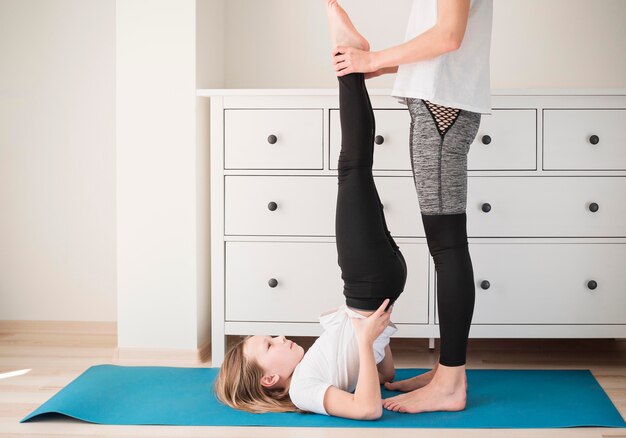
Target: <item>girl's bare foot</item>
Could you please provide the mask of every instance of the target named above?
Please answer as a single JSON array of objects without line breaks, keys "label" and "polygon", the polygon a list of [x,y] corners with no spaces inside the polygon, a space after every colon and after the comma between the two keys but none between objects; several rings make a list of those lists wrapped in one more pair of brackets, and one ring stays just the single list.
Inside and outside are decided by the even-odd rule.
[{"label": "girl's bare foot", "polygon": [[325,0],[327,12],[332,39],[333,47],[340,46],[344,46],[355,47],[365,51],[369,51],[370,47],[369,43],[355,28],[346,12],[337,2],[337,0]]},{"label": "girl's bare foot", "polygon": [[411,378],[394,382],[385,382],[384,385],[386,389],[396,391],[408,392],[426,386],[432,379],[437,369],[438,365],[438,360],[437,363],[433,369],[427,372]]}]

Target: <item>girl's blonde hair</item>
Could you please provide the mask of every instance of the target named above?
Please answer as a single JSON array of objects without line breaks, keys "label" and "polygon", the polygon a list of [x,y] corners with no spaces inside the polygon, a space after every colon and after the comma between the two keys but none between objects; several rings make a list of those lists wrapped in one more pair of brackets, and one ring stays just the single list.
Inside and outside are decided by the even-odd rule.
[{"label": "girl's blonde hair", "polygon": [[245,356],[243,349],[245,341],[253,336],[248,336],[231,348],[226,354],[214,385],[215,394],[221,402],[233,408],[253,413],[278,412],[296,412],[307,413],[294,405],[289,396],[289,388],[282,389],[278,388],[270,389],[261,385],[260,380],[265,373],[262,368],[256,361]]}]

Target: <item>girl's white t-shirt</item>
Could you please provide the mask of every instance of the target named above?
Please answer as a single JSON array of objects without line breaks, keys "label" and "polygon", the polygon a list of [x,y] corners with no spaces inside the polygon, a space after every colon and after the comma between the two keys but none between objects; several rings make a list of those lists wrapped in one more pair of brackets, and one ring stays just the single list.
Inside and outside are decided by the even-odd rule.
[{"label": "girl's white t-shirt", "polygon": [[[441,105],[491,115],[490,62],[493,0],[471,0],[467,25],[461,45],[458,49],[433,58],[399,66],[392,91],[391,96],[396,97],[399,102],[406,103],[405,97],[420,98]],[[413,0],[406,33],[405,41],[411,40],[435,25],[437,21],[438,9],[438,0]]]},{"label": "girl's white t-shirt", "polygon": [[[327,415],[323,402],[326,390],[331,385],[351,393],[355,391],[359,373],[359,352],[357,340],[350,317],[362,318],[366,317],[350,309],[344,304],[338,308],[321,314],[318,318],[324,330],[322,334],[308,350],[292,374],[289,391],[290,398],[297,407],[306,411]],[[398,330],[394,323],[390,322],[383,332],[373,343],[373,349],[376,364],[380,363],[386,355],[384,351],[390,340],[390,336]]]}]

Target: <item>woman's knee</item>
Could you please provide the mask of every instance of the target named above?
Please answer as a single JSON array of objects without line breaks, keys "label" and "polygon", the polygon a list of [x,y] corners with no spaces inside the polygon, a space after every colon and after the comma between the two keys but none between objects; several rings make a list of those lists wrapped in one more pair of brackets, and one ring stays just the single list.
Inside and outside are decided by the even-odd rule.
[{"label": "woman's knee", "polygon": [[429,249],[434,258],[446,251],[458,249],[462,250],[467,249],[468,245],[466,225],[466,213],[453,214],[431,215],[421,214],[423,224]]}]

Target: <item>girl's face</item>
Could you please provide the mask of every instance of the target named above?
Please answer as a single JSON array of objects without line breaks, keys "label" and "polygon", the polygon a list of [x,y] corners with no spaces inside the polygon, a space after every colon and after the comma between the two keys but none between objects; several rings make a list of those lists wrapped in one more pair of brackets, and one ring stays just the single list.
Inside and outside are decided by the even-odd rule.
[{"label": "girl's face", "polygon": [[266,374],[263,378],[262,385],[269,387],[285,387],[285,383],[289,380],[295,368],[301,360],[304,355],[304,349],[292,341],[287,339],[283,336],[274,337],[257,335],[247,339],[244,345],[244,354],[250,359],[255,359],[264,370]]}]

